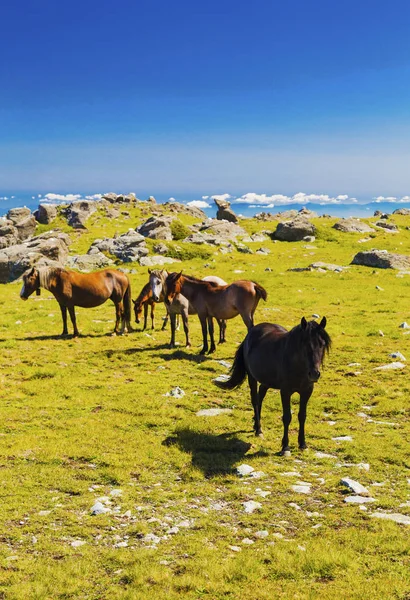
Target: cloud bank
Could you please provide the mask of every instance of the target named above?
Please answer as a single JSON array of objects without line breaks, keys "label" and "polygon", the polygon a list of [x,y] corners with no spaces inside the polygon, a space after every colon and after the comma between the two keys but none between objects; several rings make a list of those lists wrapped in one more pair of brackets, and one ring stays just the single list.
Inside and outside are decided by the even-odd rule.
[{"label": "cloud bank", "polygon": [[203,200],[194,200],[187,203],[187,206],[199,208],[201,209],[206,208],[210,208],[211,206],[210,204]]}]

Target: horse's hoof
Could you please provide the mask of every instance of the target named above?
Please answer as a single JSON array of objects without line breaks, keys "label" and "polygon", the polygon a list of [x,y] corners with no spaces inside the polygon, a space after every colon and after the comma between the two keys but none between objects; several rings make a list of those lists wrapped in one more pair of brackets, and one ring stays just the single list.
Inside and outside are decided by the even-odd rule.
[{"label": "horse's hoof", "polygon": [[258,431],[260,432],[256,432],[255,435],[257,437],[263,439],[264,437],[264,433],[263,435],[262,431]]},{"label": "horse's hoof", "polygon": [[189,342],[186,344],[186,348],[190,348],[191,347],[191,343]]},{"label": "horse's hoof", "polygon": [[304,444],[300,445],[299,444],[299,449],[302,450],[306,450],[307,448],[307,446],[305,442]]},{"label": "horse's hoof", "polygon": [[199,353],[199,355],[205,355],[207,351],[206,349],[202,349]]},{"label": "horse's hoof", "polygon": [[291,451],[288,449],[283,449],[285,450],[281,450],[279,454],[280,456],[289,457],[291,456]]},{"label": "horse's hoof", "polygon": [[211,347],[210,351],[209,349],[209,354],[214,353],[216,351],[216,347]]},{"label": "horse's hoof", "polygon": [[117,335],[117,332],[113,331],[115,332],[112,332],[111,336],[114,337],[118,336]]}]

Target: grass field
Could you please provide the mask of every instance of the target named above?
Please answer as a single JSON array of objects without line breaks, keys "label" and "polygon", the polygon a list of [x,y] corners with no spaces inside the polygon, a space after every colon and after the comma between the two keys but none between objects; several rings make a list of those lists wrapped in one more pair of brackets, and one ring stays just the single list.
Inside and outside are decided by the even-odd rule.
[{"label": "grass field", "polygon": [[[0,471],[1,496],[0,597],[14,599],[86,598],[91,599],[196,599],[353,598],[410,599],[409,526],[371,517],[374,512],[410,514],[409,399],[410,383],[407,369],[375,372],[374,368],[394,361],[388,354],[399,351],[409,359],[410,336],[398,325],[410,319],[410,275],[353,266],[341,273],[289,272],[289,268],[302,267],[319,260],[347,266],[357,251],[372,248],[410,253],[410,218],[394,217],[401,230],[395,235],[378,230],[368,243],[357,243],[364,236],[340,233],[331,228],[335,219],[317,218],[318,234],[316,242],[247,244],[255,250],[262,245],[272,250],[269,256],[220,253],[210,247],[190,248],[192,258],[175,266],[195,275],[216,274],[229,281],[240,278],[255,279],[268,290],[268,298],[256,311],[256,322],[276,322],[290,328],[315,313],[326,316],[334,345],[308,407],[306,452],[297,450],[297,418],[290,429],[291,457],[277,457],[282,433],[279,392],[268,392],[262,417],[264,440],[252,435],[252,412],[247,385],[230,393],[218,389],[211,380],[227,370],[217,360],[231,361],[246,332],[240,317],[228,322],[227,341],[214,355],[200,357],[201,337],[198,318],[190,317],[193,348],[184,349],[182,330],[176,336],[181,345],[176,351],[168,349],[169,331],[159,331],[163,306],[157,306],[157,330],[112,337],[115,310],[110,302],[93,310],[77,310],[80,339],[59,339],[62,328],[59,307],[48,291],[20,302],[20,282],[0,287],[1,319],[0,325],[1,369]],[[94,238],[125,231],[141,222],[136,211],[113,222],[94,214],[88,233],[71,232],[74,252],[85,252]],[[361,507],[343,502],[349,492],[339,482],[346,475],[367,486],[375,502]],[[130,275],[134,299],[147,279],[147,270],[137,265],[124,265],[137,271]],[[239,478],[235,468],[245,462],[263,476]],[[252,234],[273,225],[245,219],[241,224]],[[203,408],[230,408],[232,412],[212,417],[196,416]],[[94,517],[90,510],[98,498],[111,511]],[[291,487],[301,481],[311,485],[309,494],[295,492]],[[254,513],[245,512],[243,503],[252,500],[262,504]],[[180,399],[165,394],[178,385],[186,392]],[[352,441],[335,441],[337,436],[351,436]]]}]

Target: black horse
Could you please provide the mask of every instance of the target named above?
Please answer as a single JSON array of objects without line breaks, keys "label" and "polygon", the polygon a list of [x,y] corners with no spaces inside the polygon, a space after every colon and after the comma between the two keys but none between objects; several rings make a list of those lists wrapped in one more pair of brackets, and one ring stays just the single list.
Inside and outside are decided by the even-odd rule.
[{"label": "black horse", "polygon": [[[262,435],[260,420],[263,400],[269,388],[280,389],[282,403],[284,432],[282,443],[281,455],[289,451],[288,428],[292,418],[290,404],[292,394],[297,391],[300,396],[299,414],[299,431],[298,440],[300,449],[306,449],[305,435],[306,405],[313,391],[314,383],[318,381],[325,352],[330,349],[331,339],[325,330],[327,318],[323,317],[320,323],[313,321],[307,322],[303,316],[300,324],[289,331],[278,324],[262,323],[251,328],[236,353],[230,376],[226,381],[215,380],[216,385],[224,389],[232,389],[242,384],[247,374],[254,411],[254,429],[257,436]],[[257,387],[259,381],[259,393]]]}]

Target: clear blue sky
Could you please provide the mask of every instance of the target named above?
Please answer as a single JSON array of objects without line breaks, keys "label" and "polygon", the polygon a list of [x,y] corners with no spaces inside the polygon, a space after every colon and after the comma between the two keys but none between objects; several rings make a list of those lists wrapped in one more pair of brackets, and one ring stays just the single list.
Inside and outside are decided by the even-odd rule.
[{"label": "clear blue sky", "polygon": [[110,190],[177,194],[190,193],[319,193],[361,196],[410,194],[410,1],[381,0],[333,2],[329,0],[259,1],[138,1],[74,0],[70,2],[14,0],[0,9],[1,32],[0,91],[0,192],[22,190],[103,192]]}]

